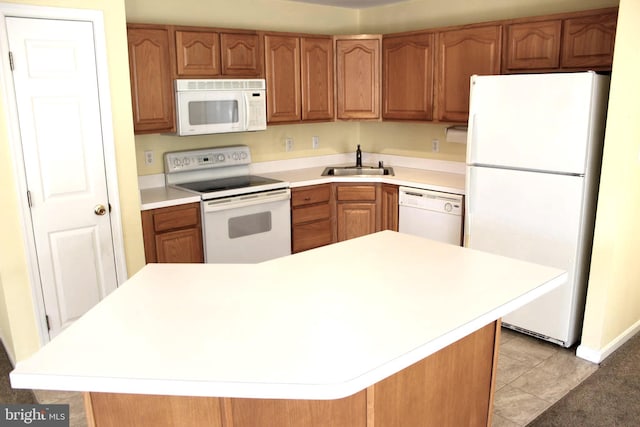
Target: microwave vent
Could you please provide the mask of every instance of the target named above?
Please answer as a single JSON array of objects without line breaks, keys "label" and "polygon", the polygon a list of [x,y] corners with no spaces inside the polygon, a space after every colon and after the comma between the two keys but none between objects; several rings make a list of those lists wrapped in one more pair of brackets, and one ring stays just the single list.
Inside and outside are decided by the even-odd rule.
[{"label": "microwave vent", "polygon": [[266,86],[264,79],[179,79],[175,81],[176,91],[198,91],[221,90],[264,90]]}]

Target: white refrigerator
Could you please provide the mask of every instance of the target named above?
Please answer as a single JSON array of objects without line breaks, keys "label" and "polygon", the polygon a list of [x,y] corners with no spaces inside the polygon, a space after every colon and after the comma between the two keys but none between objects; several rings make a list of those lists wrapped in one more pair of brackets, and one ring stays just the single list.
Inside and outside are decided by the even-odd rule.
[{"label": "white refrigerator", "polygon": [[582,326],[592,243],[610,77],[590,72],[575,73],[486,76],[472,76],[471,81],[470,113],[468,127],[466,182],[465,242],[467,247],[563,269],[568,272],[568,281],[562,286],[503,318],[503,325],[569,348],[579,340]]}]

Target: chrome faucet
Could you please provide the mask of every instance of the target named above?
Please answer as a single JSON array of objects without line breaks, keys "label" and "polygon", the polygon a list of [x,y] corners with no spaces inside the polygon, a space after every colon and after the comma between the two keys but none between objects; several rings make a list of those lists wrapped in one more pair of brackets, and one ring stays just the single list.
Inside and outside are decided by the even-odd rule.
[{"label": "chrome faucet", "polygon": [[356,155],[356,167],[362,167],[362,154],[359,143],[357,146]]}]

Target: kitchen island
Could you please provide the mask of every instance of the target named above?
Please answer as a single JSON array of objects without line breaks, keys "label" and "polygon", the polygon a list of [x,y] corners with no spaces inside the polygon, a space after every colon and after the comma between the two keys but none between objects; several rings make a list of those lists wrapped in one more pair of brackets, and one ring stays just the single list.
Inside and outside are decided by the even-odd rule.
[{"label": "kitchen island", "polygon": [[10,375],[13,388],[84,391],[89,425],[108,426],[261,426],[364,426],[490,425],[500,317],[562,284],[567,278],[563,271],[389,231],[385,231],[254,265],[198,264],[149,264],[28,360],[21,361]]}]

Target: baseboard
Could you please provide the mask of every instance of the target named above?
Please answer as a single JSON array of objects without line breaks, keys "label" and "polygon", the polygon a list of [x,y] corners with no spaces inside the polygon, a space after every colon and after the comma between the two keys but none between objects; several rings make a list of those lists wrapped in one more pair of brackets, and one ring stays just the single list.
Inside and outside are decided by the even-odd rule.
[{"label": "baseboard", "polygon": [[599,364],[609,356],[637,333],[640,331],[640,320],[639,320],[617,337],[606,345],[601,349],[593,349],[581,344],[577,347],[576,356],[588,361]]}]

